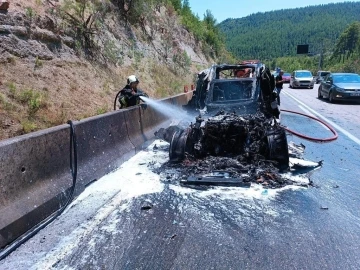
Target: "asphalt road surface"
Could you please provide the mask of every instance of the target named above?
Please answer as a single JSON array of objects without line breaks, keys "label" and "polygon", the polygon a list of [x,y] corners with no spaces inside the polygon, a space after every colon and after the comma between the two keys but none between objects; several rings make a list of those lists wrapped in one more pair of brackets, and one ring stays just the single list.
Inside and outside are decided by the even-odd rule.
[{"label": "asphalt road surface", "polygon": [[[167,159],[167,144],[161,143],[141,153],[122,166],[119,171],[107,176],[91,185],[59,218],[0,263],[0,269],[218,269],[360,269],[360,119],[360,104],[349,103],[331,104],[326,101],[317,99],[317,86],[313,89],[288,89],[286,85],[281,94],[281,108],[312,115],[332,123],[340,136],[335,142],[317,143],[288,135],[288,141],[306,145],[304,159],[315,161],[323,160],[323,166],[309,175],[315,187],[287,189],[265,193],[259,187],[246,191],[242,188],[191,189],[179,186],[173,179],[151,173],[151,168],[158,166]],[[308,118],[294,114],[282,113],[282,124],[301,133],[318,138],[332,137],[331,132],[322,125]]]}]

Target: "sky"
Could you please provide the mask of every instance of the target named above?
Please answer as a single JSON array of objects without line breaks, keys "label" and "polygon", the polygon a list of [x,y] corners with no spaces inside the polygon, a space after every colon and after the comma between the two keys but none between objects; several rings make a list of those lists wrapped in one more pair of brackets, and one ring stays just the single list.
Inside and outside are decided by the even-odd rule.
[{"label": "sky", "polygon": [[352,0],[347,1],[323,0],[189,0],[190,6],[193,13],[199,15],[201,20],[207,9],[211,11],[218,23],[219,23],[228,18],[239,18],[247,16],[254,13],[261,12],[283,9],[302,7],[324,4],[344,2],[359,2]]}]

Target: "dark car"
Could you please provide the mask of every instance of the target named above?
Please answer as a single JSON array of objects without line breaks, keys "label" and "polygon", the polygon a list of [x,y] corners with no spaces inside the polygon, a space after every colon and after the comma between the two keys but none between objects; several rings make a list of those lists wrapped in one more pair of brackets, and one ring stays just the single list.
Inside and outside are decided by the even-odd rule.
[{"label": "dark car", "polygon": [[360,76],[355,73],[329,73],[321,83],[318,90],[318,99],[324,98],[328,98],[329,102],[333,103],[337,100],[356,100],[360,101]]},{"label": "dark car", "polygon": [[283,73],[282,78],[284,83],[290,83],[291,74],[289,73]]},{"label": "dark car", "polygon": [[325,77],[329,74],[330,74],[330,71],[318,71],[315,77],[315,81],[317,85],[318,84],[322,81],[323,81]]}]

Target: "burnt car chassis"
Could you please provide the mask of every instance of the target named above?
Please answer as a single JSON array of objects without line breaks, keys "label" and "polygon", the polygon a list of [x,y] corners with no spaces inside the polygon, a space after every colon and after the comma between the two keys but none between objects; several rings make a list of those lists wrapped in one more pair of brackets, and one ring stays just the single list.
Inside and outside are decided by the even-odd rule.
[{"label": "burnt car chassis", "polygon": [[[181,167],[183,176],[188,176],[181,183],[195,185],[217,185],[248,186],[254,177],[258,182],[274,182],[274,186],[278,187],[284,184],[278,173],[289,169],[289,157],[288,146],[285,129],[278,124],[280,112],[276,100],[276,95],[273,91],[275,85],[274,78],[271,74],[269,69],[260,64],[249,65],[215,65],[208,69],[198,73],[197,86],[192,98],[185,107],[188,111],[203,112],[188,127],[172,126],[166,130],[162,130],[160,136],[170,143],[169,153],[170,161],[169,166]],[[250,70],[245,77],[239,77],[235,74],[240,70]],[[259,171],[259,167],[266,168]]]}]

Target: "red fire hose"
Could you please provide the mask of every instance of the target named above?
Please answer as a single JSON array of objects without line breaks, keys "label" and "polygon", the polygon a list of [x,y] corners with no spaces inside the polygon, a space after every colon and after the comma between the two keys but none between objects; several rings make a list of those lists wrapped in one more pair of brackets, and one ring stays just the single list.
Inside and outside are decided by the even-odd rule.
[{"label": "red fire hose", "polygon": [[286,127],[284,127],[285,130],[299,137],[312,141],[323,142],[327,142],[335,140],[338,138],[338,134],[337,134],[336,130],[327,123],[315,117],[305,114],[298,112],[287,110],[280,109],[282,110],[280,111],[301,115],[310,118],[319,122],[327,127],[333,134],[333,136],[328,138],[322,139],[324,138],[316,138],[308,136],[305,135],[289,129]]}]

